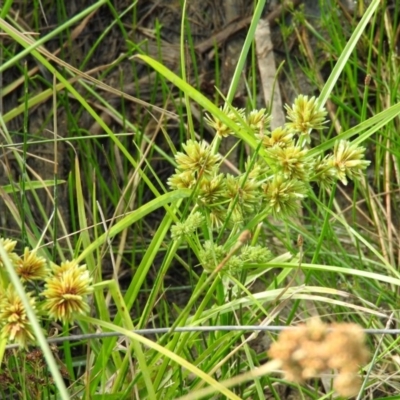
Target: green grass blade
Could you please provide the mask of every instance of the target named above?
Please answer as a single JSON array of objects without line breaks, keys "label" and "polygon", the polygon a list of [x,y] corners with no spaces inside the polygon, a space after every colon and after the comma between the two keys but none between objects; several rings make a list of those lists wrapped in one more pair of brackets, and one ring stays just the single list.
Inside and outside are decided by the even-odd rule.
[{"label": "green grass blade", "polygon": [[320,104],[324,105],[329,97],[336,83],[348,60],[357,43],[364,31],[368,23],[372,17],[377,8],[381,2],[380,0],[373,0],[366,11],[361,20],[357,26],[336,63],[329,77],[320,93],[319,100]]},{"label": "green grass blade", "polygon": [[173,352],[148,339],[126,329],[120,327],[116,325],[99,320],[89,317],[82,316],[81,320],[104,328],[108,330],[118,332],[131,339],[143,344],[176,362],[177,364],[191,372],[206,382],[218,392],[232,400],[242,400],[231,391],[220,384],[214,379],[192,364]]}]

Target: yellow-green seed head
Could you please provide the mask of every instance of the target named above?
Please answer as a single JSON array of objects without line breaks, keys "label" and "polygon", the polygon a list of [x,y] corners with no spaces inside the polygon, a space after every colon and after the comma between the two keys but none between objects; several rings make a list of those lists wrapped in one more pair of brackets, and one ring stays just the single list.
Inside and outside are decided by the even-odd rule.
[{"label": "yellow-green seed head", "polygon": [[290,122],[285,124],[286,128],[291,132],[306,136],[308,143],[310,139],[309,136],[311,130],[320,130],[324,128],[324,124],[327,122],[325,118],[327,114],[326,110],[318,104],[318,100],[314,97],[308,98],[308,96],[300,95],[296,98],[292,108],[285,104],[285,108],[287,112],[287,118]]}]

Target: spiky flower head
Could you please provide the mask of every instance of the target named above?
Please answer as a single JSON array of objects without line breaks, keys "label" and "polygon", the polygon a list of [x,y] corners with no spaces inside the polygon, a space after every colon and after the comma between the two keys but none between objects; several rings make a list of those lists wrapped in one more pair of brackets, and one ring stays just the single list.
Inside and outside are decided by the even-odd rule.
[{"label": "spiky flower head", "polygon": [[228,227],[232,227],[232,223],[231,221],[227,221],[227,212],[225,207],[221,206],[217,206],[212,208],[209,215],[209,216],[211,224],[213,230],[220,230],[224,225]]},{"label": "spiky flower head", "polygon": [[342,396],[350,397],[358,394],[361,386],[361,381],[357,374],[360,367],[368,361],[369,353],[365,345],[365,336],[363,331],[357,324],[333,324],[329,327],[320,321],[314,321],[307,325],[301,325],[293,329],[282,331],[279,336],[278,341],[273,344],[268,352],[270,357],[281,362],[286,378],[291,381],[298,382],[314,377],[332,369],[338,369],[338,374],[334,381],[334,389]]},{"label": "spiky flower head", "polygon": [[[219,137],[226,137],[235,133],[231,128],[214,116],[210,116],[206,115],[205,120],[208,125],[214,129]],[[228,110],[228,107],[224,107],[219,109],[233,122],[238,125],[241,118],[245,120],[244,109],[232,108]]]},{"label": "spiky flower head", "polygon": [[226,178],[226,194],[229,199],[234,200],[236,199],[237,203],[236,204],[248,211],[254,212],[257,205],[260,205],[260,184],[257,180],[247,177],[243,175],[236,177],[228,174]]},{"label": "spiky flower head", "polygon": [[[13,264],[19,259],[19,258],[17,254],[13,252],[17,243],[18,242],[7,238],[6,239],[2,238],[0,238],[0,243],[4,249]],[[3,267],[3,261],[0,255],[0,267]]]},{"label": "spiky flower head", "polygon": [[198,200],[201,205],[208,206],[212,206],[223,201],[225,192],[226,183],[224,174],[219,174],[212,177],[204,177],[201,182],[199,186],[199,191]]},{"label": "spiky flower head", "polygon": [[25,282],[37,280],[43,280],[46,278],[47,274],[46,260],[42,257],[38,256],[37,255],[35,250],[31,250],[26,247],[23,256],[15,262],[15,269],[17,273],[20,277],[22,282]]},{"label": "spiky flower head", "polygon": [[195,186],[195,185],[197,181],[193,172],[189,170],[185,171],[182,171],[176,170],[176,173],[174,174],[169,178],[168,177],[167,183],[171,188],[172,189],[189,189]]},{"label": "spiky flower head", "polygon": [[250,128],[257,134],[263,133],[263,132],[267,131],[268,128],[271,120],[271,116],[268,114],[267,109],[263,108],[259,110],[252,110],[247,116],[247,122]]},{"label": "spiky flower head", "polygon": [[267,206],[275,218],[284,218],[296,214],[300,206],[299,201],[304,198],[307,192],[307,188],[303,182],[294,179],[288,180],[278,173],[274,177],[272,181],[263,185],[264,195],[267,202]]},{"label": "spiky flower head", "polygon": [[237,203],[235,205],[232,201],[231,203],[231,207],[227,212],[227,218],[229,218],[229,222],[233,224],[233,226],[234,226],[238,227],[243,225],[245,219],[244,215],[244,211],[242,207]]},{"label": "spiky flower head", "polygon": [[258,138],[261,140],[262,144],[265,148],[269,148],[277,146],[283,148],[289,147],[294,145],[294,141],[293,138],[294,134],[287,129],[283,127],[276,127],[272,132],[258,135]]},{"label": "spiky flower head", "polygon": [[311,171],[312,164],[311,160],[306,158],[308,151],[297,146],[292,146],[283,148],[276,146],[271,148],[267,152],[271,159],[275,161],[275,165],[277,170],[287,179],[296,179],[304,181],[307,181],[309,175]]},{"label": "spiky flower head", "polygon": [[211,241],[205,241],[203,247],[199,253],[199,257],[201,264],[206,272],[212,272],[219,264],[223,260],[226,255],[226,253],[223,246],[215,244]]},{"label": "spiky flower head", "polygon": [[221,157],[217,154],[212,154],[211,147],[204,141],[199,142],[190,140],[182,146],[185,152],[186,153],[179,152],[175,155],[176,163],[177,161],[179,171],[189,171],[198,178],[203,175],[214,175],[216,165],[219,161]]},{"label": "spiky flower head", "polygon": [[201,226],[204,221],[204,216],[199,212],[197,211],[192,214],[183,222],[178,222],[171,227],[171,235],[172,239],[178,239],[182,237],[187,236],[191,234],[197,230]]},{"label": "spiky flower head", "polygon": [[338,177],[337,171],[334,166],[333,155],[329,155],[323,158],[320,156],[316,159],[313,170],[315,171],[311,180],[317,182],[320,187],[324,189],[327,189],[332,187]]},{"label": "spiky flower head", "polygon": [[366,169],[371,162],[363,159],[364,158],[365,148],[363,147],[359,147],[346,140],[341,140],[335,143],[333,159],[332,160],[333,165],[336,169],[338,179],[342,181],[343,184],[347,185],[347,178],[353,179],[362,177],[362,171]]},{"label": "spiky flower head", "polygon": [[230,271],[232,274],[238,271],[242,268],[244,263],[240,256],[235,255],[231,255],[229,259],[225,260],[227,253],[223,246],[214,243],[210,241],[206,241],[203,246],[203,249],[200,250],[199,255],[200,261],[205,271],[210,273],[224,260],[224,271]]},{"label": "spiky flower head", "polygon": [[246,244],[241,248],[241,252],[240,257],[245,263],[265,263],[269,261],[272,257],[272,255],[270,251],[265,247],[258,245],[250,245]]},{"label": "spiky flower head", "polygon": [[246,161],[245,166],[246,175],[247,173],[249,179],[254,179],[258,180],[259,179],[268,172],[270,171],[270,167],[269,166],[265,161],[264,159],[260,158],[254,162],[250,159]]},{"label": "spiky flower head", "polygon": [[[71,260],[71,261],[68,260],[63,262],[59,265],[54,263],[51,263],[51,274],[57,277],[62,275],[65,272],[79,268],[81,268],[75,260]],[[84,265],[83,268],[87,268]]]},{"label": "spiky flower head", "polygon": [[241,257],[236,255],[232,255],[227,261],[225,267],[225,269],[229,271],[231,273],[237,273],[241,271],[242,271],[244,263]]},{"label": "spiky flower head", "polygon": [[287,112],[287,118],[290,122],[284,124],[289,131],[305,136],[307,142],[311,141],[310,140],[309,134],[312,129],[319,130],[324,129],[324,124],[327,122],[325,118],[327,114],[326,110],[318,104],[316,97],[307,98],[309,96],[299,95],[295,100],[292,108],[285,104],[285,108]]},{"label": "spiky flower head", "polygon": [[51,318],[65,322],[71,322],[78,314],[88,314],[90,310],[88,303],[87,296],[91,293],[93,289],[91,285],[92,280],[85,265],[80,266],[74,261],[68,261],[60,265],[60,266],[53,264],[52,269],[52,276],[46,279],[46,289],[41,293],[46,299],[43,307],[49,314]]},{"label": "spiky flower head", "polygon": [[[0,297],[0,318],[1,336],[7,340],[14,341],[24,348],[30,343],[34,341],[34,336],[32,328],[26,313],[26,310],[22,301],[16,292],[12,284],[9,284],[5,292]],[[35,309],[35,300],[29,292],[27,294],[30,304],[33,309]]]}]

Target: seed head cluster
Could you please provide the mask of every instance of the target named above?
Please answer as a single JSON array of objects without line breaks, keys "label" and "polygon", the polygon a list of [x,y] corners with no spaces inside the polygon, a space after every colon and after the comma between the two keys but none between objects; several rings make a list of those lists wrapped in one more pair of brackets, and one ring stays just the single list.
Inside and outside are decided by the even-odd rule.
[{"label": "seed head cluster", "polygon": [[[33,341],[34,337],[32,327],[28,319],[25,308],[22,301],[15,291],[14,287],[10,284],[0,298],[0,315],[1,337],[8,340],[17,342],[22,347],[26,347],[28,343]],[[35,311],[35,299],[31,293],[27,293],[31,306]]]},{"label": "seed head cluster", "polygon": [[23,255],[19,258],[14,261],[15,268],[18,275],[19,275],[22,282],[26,282],[38,280],[43,280],[46,278],[48,270],[47,265],[45,258],[38,256],[36,252],[26,247]]},{"label": "seed head cluster", "polygon": [[362,176],[362,171],[366,169],[370,162],[363,159],[365,151],[365,148],[356,146],[350,142],[345,140],[341,140],[335,144],[333,157],[330,161],[333,166],[336,170],[338,179],[342,181],[343,184],[347,185],[347,178],[354,179],[358,178],[359,180]]},{"label": "seed head cluster", "polygon": [[[229,108],[225,107],[221,109],[227,118],[239,129],[247,127],[255,133],[259,134],[268,128],[271,120],[271,116],[268,113],[267,109],[263,108],[258,110],[252,110],[246,116],[245,110],[233,107]],[[235,134],[235,130],[230,127],[221,121],[216,117],[207,115],[205,118],[206,123],[215,130],[217,136],[223,138]]]},{"label": "seed head cluster", "polygon": [[214,175],[216,168],[216,166],[220,159],[220,156],[212,154],[211,149],[205,141],[199,142],[190,140],[182,146],[185,152],[178,152],[175,157],[178,167],[175,174],[169,178],[168,183],[172,189],[186,188],[190,188],[196,185],[197,182],[204,176],[209,177]]},{"label": "seed head cluster", "polygon": [[[245,122],[264,151],[251,163],[247,162],[243,174],[236,177],[221,174],[219,170],[220,157],[212,152],[212,148],[205,142],[188,141],[183,147],[184,152],[177,153],[175,157],[178,167],[175,174],[169,178],[168,183],[172,189],[187,188],[198,188],[197,202],[210,216],[214,229],[220,228],[220,220],[230,214],[233,221],[225,221],[226,225],[231,226],[236,223],[245,223],[249,218],[248,210],[253,210],[252,215],[268,209],[276,218],[284,219],[297,211],[295,200],[306,196],[309,182],[316,182],[323,188],[330,188],[338,179],[346,185],[348,179],[359,179],[370,162],[363,159],[365,149],[344,140],[338,141],[334,148],[333,154],[309,156],[310,133],[314,130],[322,130],[327,124],[325,109],[319,105],[315,97],[299,96],[295,101],[292,107],[286,106],[288,122],[284,126],[276,128],[271,132],[269,128],[271,118],[265,109],[250,111],[246,117],[243,109],[224,109],[225,115],[239,127]],[[207,123],[216,130],[217,135],[222,137],[235,132],[212,117],[207,117]],[[230,213],[225,212],[230,209]]]},{"label": "seed head cluster", "polygon": [[307,379],[316,377],[323,373],[333,370],[337,371],[337,375],[334,379],[334,389],[342,396],[350,397],[358,394],[362,383],[358,373],[359,369],[369,361],[369,353],[365,344],[365,336],[363,331],[357,324],[346,323],[326,325],[318,321],[314,321],[308,325],[301,325],[295,328],[282,331],[278,339],[271,347],[268,354],[271,358],[280,361],[287,380],[300,383]]},{"label": "seed head cluster", "polygon": [[[230,257],[226,262],[225,269],[233,273],[241,271],[245,264],[251,264],[264,263],[270,261],[272,257],[271,252],[263,246],[257,245],[246,245],[240,248],[240,252]],[[210,241],[206,241],[200,252],[199,257],[205,271],[212,272],[224,259],[228,253],[228,249],[221,245],[218,245]]]},{"label": "seed head cluster", "polygon": [[[0,237],[0,242],[5,250],[16,272],[24,286],[26,295],[34,312],[39,320],[55,319],[64,322],[71,322],[81,314],[89,314],[88,296],[92,291],[92,280],[86,266],[80,266],[74,261],[64,262],[59,265],[53,264],[49,270],[47,259],[42,256],[38,255],[38,251],[25,248],[24,252],[20,257],[14,250],[18,242]],[[34,341],[32,326],[28,318],[24,304],[11,283],[2,260],[0,258],[0,334],[3,339],[18,343],[21,347],[25,347]]]},{"label": "seed head cluster", "polygon": [[255,135],[261,142],[263,146],[267,149],[276,147],[284,149],[285,148],[294,145],[294,134],[284,127],[278,127],[271,132],[265,131],[261,134]]},{"label": "seed head cluster", "polygon": [[[4,249],[8,257],[12,262],[18,260],[18,256],[14,251],[17,241],[14,241],[7,238],[0,238],[0,243]],[[0,255],[0,268],[3,267],[3,261]]]},{"label": "seed head cluster", "polygon": [[[205,118],[206,123],[215,130],[217,137],[224,138],[235,133],[235,131],[229,126],[216,117],[207,115]],[[231,120],[232,124],[237,126],[238,130],[239,129],[241,121],[245,118],[245,114],[244,109],[232,108],[229,109],[225,107],[226,108],[221,108],[227,118]]]},{"label": "seed head cluster", "polygon": [[283,176],[278,174],[274,176],[271,182],[263,185],[264,195],[267,201],[268,206],[271,213],[275,218],[279,218],[283,211],[288,216],[294,215],[298,212],[299,206],[299,200],[300,200],[306,197],[307,188],[303,182],[298,180],[285,180]]},{"label": "seed head cluster", "polygon": [[319,105],[317,99],[314,97],[308,98],[308,96],[300,95],[296,99],[292,107],[286,105],[285,108],[287,112],[287,118],[290,122],[285,125],[291,131],[307,137],[307,142],[310,142],[310,130],[319,130],[324,128],[327,122],[326,117],[327,113],[325,109]]},{"label": "seed head cluster", "polygon": [[62,263],[60,266],[56,265],[52,265],[52,275],[46,279],[45,290],[41,293],[45,297],[44,308],[52,319],[68,322],[72,321],[78,314],[88,314],[90,310],[87,300],[87,296],[92,292],[91,279],[85,265],[79,266],[75,261]]},{"label": "seed head cluster", "polygon": [[188,236],[197,230],[201,226],[204,221],[203,215],[199,212],[194,212],[183,222],[179,222],[172,226],[171,231],[171,237],[174,239],[178,239],[185,236]]},{"label": "seed head cluster", "polygon": [[[213,116],[206,117],[206,123],[214,129],[217,137],[222,138],[239,132],[253,135],[257,146],[257,152],[253,153],[244,164],[243,171],[235,175],[223,173],[220,169],[221,157],[215,153],[214,147],[203,141],[190,140],[182,146],[183,150],[175,155],[177,166],[175,173],[169,178],[168,183],[171,189],[193,188],[194,207],[204,218],[195,224],[190,218],[185,222],[180,222],[172,227],[172,235],[174,239],[187,237],[199,230],[208,232],[207,239],[215,232],[228,229],[235,234],[246,228],[246,225],[261,215],[265,218],[270,215],[278,220],[284,220],[298,214],[302,201],[309,194],[311,183],[315,182],[323,189],[329,189],[338,181],[347,184],[348,179],[360,179],[369,162],[364,159],[365,149],[349,141],[339,140],[335,145],[331,154],[316,153],[311,151],[311,132],[323,130],[327,126],[326,111],[318,102],[317,98],[299,95],[292,106],[286,105],[287,123],[270,131],[271,117],[266,109],[254,110],[247,113],[242,109],[225,107],[221,109],[225,115],[224,122]],[[200,261],[208,271],[208,262]],[[227,125],[228,118],[232,123]],[[215,260],[210,264],[215,265]]]}]

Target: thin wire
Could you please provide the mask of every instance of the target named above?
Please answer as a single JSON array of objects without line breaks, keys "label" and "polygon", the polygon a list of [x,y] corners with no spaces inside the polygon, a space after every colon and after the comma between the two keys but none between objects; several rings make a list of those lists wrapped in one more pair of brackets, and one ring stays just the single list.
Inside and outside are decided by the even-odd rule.
[{"label": "thin wire", "polygon": [[[179,332],[206,332],[229,331],[246,331],[279,332],[283,330],[289,330],[296,329],[296,327],[278,326],[241,325],[238,326],[234,325],[228,325],[226,326],[178,327],[173,330],[170,328],[153,328],[133,330],[132,332],[141,335],[149,335],[170,333]],[[47,339],[48,343],[59,343],[67,341],[78,341],[92,339],[114,337],[120,337],[125,336],[118,332],[100,332],[102,333],[84,334],[79,334],[61,337],[52,337]],[[367,334],[389,334],[396,335],[400,334],[400,329],[374,329],[371,328],[362,330]],[[17,348],[19,344],[6,345],[6,349]]]}]

